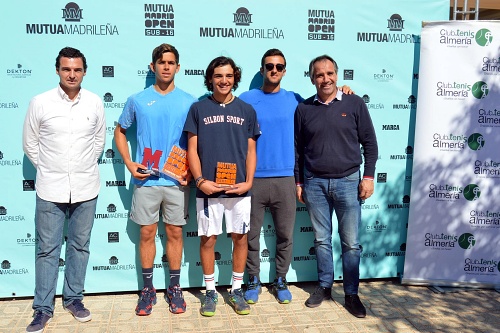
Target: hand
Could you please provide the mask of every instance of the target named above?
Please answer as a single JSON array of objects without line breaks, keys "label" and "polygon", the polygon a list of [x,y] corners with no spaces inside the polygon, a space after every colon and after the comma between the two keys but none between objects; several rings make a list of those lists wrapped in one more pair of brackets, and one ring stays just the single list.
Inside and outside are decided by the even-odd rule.
[{"label": "hand", "polygon": [[193,177],[189,169],[185,171],[178,180],[181,186],[187,186],[193,178]]},{"label": "hand", "polygon": [[374,181],[372,180],[366,180],[364,179],[360,182],[359,187],[359,195],[360,199],[365,200],[369,198],[374,192]]},{"label": "hand", "polygon": [[201,182],[198,188],[207,195],[210,195],[219,192],[224,191],[224,188],[219,187],[215,182],[209,180],[205,180]]},{"label": "hand", "polygon": [[302,203],[305,204],[305,203],[302,196],[302,190],[303,190],[302,186],[296,186],[296,190],[297,200]]},{"label": "hand", "polygon": [[244,182],[240,183],[232,185],[232,187],[228,188],[225,189],[225,193],[230,194],[235,194],[240,195],[249,191],[252,187],[252,183],[247,182]]},{"label": "hand", "polygon": [[137,172],[138,167],[139,168],[144,169],[148,169],[144,165],[131,161],[127,163],[126,162],[126,166],[129,171],[132,175],[133,177],[141,181],[143,181],[147,179],[150,175]]},{"label": "hand", "polygon": [[346,85],[343,85],[340,89],[343,93],[349,95],[354,94],[354,90],[353,92],[350,87]]}]

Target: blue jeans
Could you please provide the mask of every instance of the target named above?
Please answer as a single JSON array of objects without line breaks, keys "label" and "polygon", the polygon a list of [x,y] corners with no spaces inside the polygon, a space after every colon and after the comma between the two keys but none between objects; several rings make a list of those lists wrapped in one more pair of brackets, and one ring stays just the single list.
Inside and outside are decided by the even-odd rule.
[{"label": "blue jeans", "polygon": [[359,278],[359,269],[361,249],[358,239],[358,230],[361,218],[361,203],[358,193],[358,188],[360,181],[359,171],[343,178],[336,179],[330,178],[318,178],[306,170],[303,195],[310,216],[315,237],[314,243],[316,254],[319,285],[330,289],[334,281],[334,271],[332,249],[332,215],[335,210],[338,222],[338,230],[340,237],[342,252],[343,282],[344,291],[346,295],[358,294]]},{"label": "blue jeans", "polygon": [[66,217],[68,220],[65,262],[65,268],[63,292],[63,302],[65,307],[74,301],[83,299],[84,284],[89,255],[89,250],[91,231],[93,225],[96,208],[97,197],[88,201],[76,203],[57,203],[46,201],[36,196],[36,214],[35,219],[37,246],[35,265],[35,292],[33,306],[34,311],[41,311],[51,316],[54,311],[54,300],[59,272],[59,262],[63,240],[63,233]]}]

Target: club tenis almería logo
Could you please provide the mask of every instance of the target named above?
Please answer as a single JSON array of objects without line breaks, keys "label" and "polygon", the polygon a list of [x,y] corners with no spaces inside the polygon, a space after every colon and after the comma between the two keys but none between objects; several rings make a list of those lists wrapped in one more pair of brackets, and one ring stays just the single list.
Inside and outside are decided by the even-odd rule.
[{"label": "club tenis almer\u00eda logo", "polygon": [[475,184],[470,184],[466,186],[463,191],[464,198],[468,200],[469,201],[473,201],[477,200],[480,196],[481,192],[479,187]]},{"label": "club tenis almer\u00eda logo", "polygon": [[488,85],[484,82],[483,81],[479,81],[475,83],[474,83],[471,89],[472,94],[475,98],[479,99],[483,99],[488,95],[489,91]]},{"label": "club tenis almer\u00eda logo", "polygon": [[475,151],[481,150],[484,146],[485,145],[485,141],[483,135],[479,133],[474,133],[468,137],[468,144],[469,148]]},{"label": "club tenis almer\u00eda logo", "polygon": [[484,28],[479,30],[478,30],[475,35],[475,39],[478,45],[483,46],[489,46],[491,43],[493,39],[493,36],[490,30]]},{"label": "club tenis almer\u00eda logo", "polygon": [[476,241],[473,234],[469,233],[464,233],[459,237],[458,242],[459,246],[463,249],[471,249],[476,243]]}]

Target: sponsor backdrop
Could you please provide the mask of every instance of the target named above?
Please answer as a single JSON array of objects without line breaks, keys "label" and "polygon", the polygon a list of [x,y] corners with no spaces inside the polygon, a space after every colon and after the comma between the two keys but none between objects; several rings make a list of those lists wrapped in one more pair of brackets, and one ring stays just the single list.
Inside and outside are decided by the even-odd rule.
[{"label": "sponsor backdrop", "polygon": [[499,55],[500,21],[456,21],[452,22],[434,22],[425,25],[422,32],[419,96],[416,123],[413,183],[411,193],[412,203],[409,210],[408,244],[403,279],[404,283],[467,286],[500,287],[500,163],[498,151],[500,140],[498,133],[500,126],[500,59]]},{"label": "sponsor backdrop", "polygon": [[[101,96],[105,106],[107,126],[107,141],[100,165],[102,184],[95,217],[86,285],[87,293],[133,290],[139,289],[138,227],[128,219],[132,190],[129,184],[130,176],[115,146],[113,132],[127,97],[153,83],[155,77],[148,67],[152,49],[164,41],[175,45],[180,53],[180,71],[176,77],[176,85],[197,97],[204,96],[203,75],[210,60],[219,55],[231,56],[243,70],[243,79],[235,95],[261,84],[259,71],[261,55],[269,48],[280,48],[287,56],[287,73],[282,86],[309,98],[315,91],[308,77],[308,63],[314,57],[327,52],[339,63],[339,83],[348,85],[364,99],[372,116],[380,146],[375,195],[364,203],[360,239],[363,249],[361,264],[361,278],[395,277],[402,275],[406,244],[407,222],[412,177],[413,131],[416,108],[421,21],[447,20],[449,13],[449,0],[358,0],[351,2],[313,1],[241,1],[172,1],[168,3],[121,1],[119,6],[110,1],[27,1],[29,9],[19,16],[17,2],[0,3],[1,12],[6,13],[0,23],[4,48],[0,64],[0,232],[0,297],[33,295],[35,246],[34,213],[35,199],[34,184],[35,170],[23,153],[21,142],[22,125],[29,101],[35,95],[55,87],[58,81],[54,66],[58,51],[67,45],[79,48],[86,55],[89,67],[82,86]],[[312,228],[305,207],[299,204],[294,237],[295,243],[290,271],[287,277],[290,282],[317,280]],[[185,245],[181,278],[182,287],[201,286],[203,282],[198,249],[199,243],[192,194],[189,223],[184,230]],[[274,280],[275,250],[275,229],[268,212],[261,236],[262,281]],[[216,275],[219,285],[229,285],[231,277],[231,239],[221,236],[216,247]],[[157,238],[157,256],[155,262],[155,286],[161,289],[168,276],[168,263],[164,257],[165,241],[164,229],[160,228]],[[334,238],[336,280],[342,280],[339,240]],[[60,261],[61,277],[65,269],[64,246]],[[494,193],[488,193],[486,202],[494,200]],[[130,143],[135,153],[135,140],[131,134]],[[482,164],[491,161],[484,156]],[[58,291],[62,290],[60,277]]]}]

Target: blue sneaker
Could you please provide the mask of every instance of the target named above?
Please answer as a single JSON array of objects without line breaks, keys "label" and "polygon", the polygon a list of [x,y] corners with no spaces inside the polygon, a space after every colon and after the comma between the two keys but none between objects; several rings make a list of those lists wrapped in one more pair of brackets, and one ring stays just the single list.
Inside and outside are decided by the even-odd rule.
[{"label": "blue sneaker", "polygon": [[41,312],[43,311],[35,311],[33,315],[33,319],[29,326],[27,326],[26,331],[26,332],[31,333],[41,333],[43,332],[46,325],[51,321],[52,317],[51,318],[48,314]]},{"label": "blue sneaker", "polygon": [[184,313],[186,310],[186,303],[183,296],[182,290],[179,285],[176,285],[172,287],[168,287],[165,299],[169,305],[169,309],[171,313],[177,314]]},{"label": "blue sneaker", "polygon": [[77,299],[73,301],[73,302],[66,306],[64,306],[64,309],[71,313],[76,320],[80,322],[86,322],[91,320],[92,319],[90,311],[86,308],[84,306],[81,300]]},{"label": "blue sneaker", "polygon": [[216,305],[218,301],[218,296],[216,291],[214,290],[207,290],[203,301],[200,310],[201,315],[210,317],[215,315],[216,307]]},{"label": "blue sneaker", "polygon": [[276,278],[272,286],[272,291],[279,303],[283,304],[287,304],[291,302],[292,298],[291,292],[289,290],[287,286],[287,282],[285,278],[281,277],[277,277],[279,278]]},{"label": "blue sneaker", "polygon": [[241,288],[233,290],[229,294],[229,299],[228,297],[229,302],[233,307],[236,313],[242,315],[246,315],[250,313],[250,307],[247,303],[244,298],[243,292]]},{"label": "blue sneaker", "polygon": [[135,310],[136,311],[136,315],[141,316],[146,316],[151,314],[153,307],[153,305],[155,305],[157,301],[156,293],[156,289],[154,287],[150,289],[146,287],[145,286],[141,292],[139,300]]},{"label": "blue sneaker", "polygon": [[245,301],[249,304],[254,304],[258,302],[259,295],[262,291],[261,283],[257,277],[255,276],[250,276],[247,285],[247,289],[244,295],[244,297]]}]

